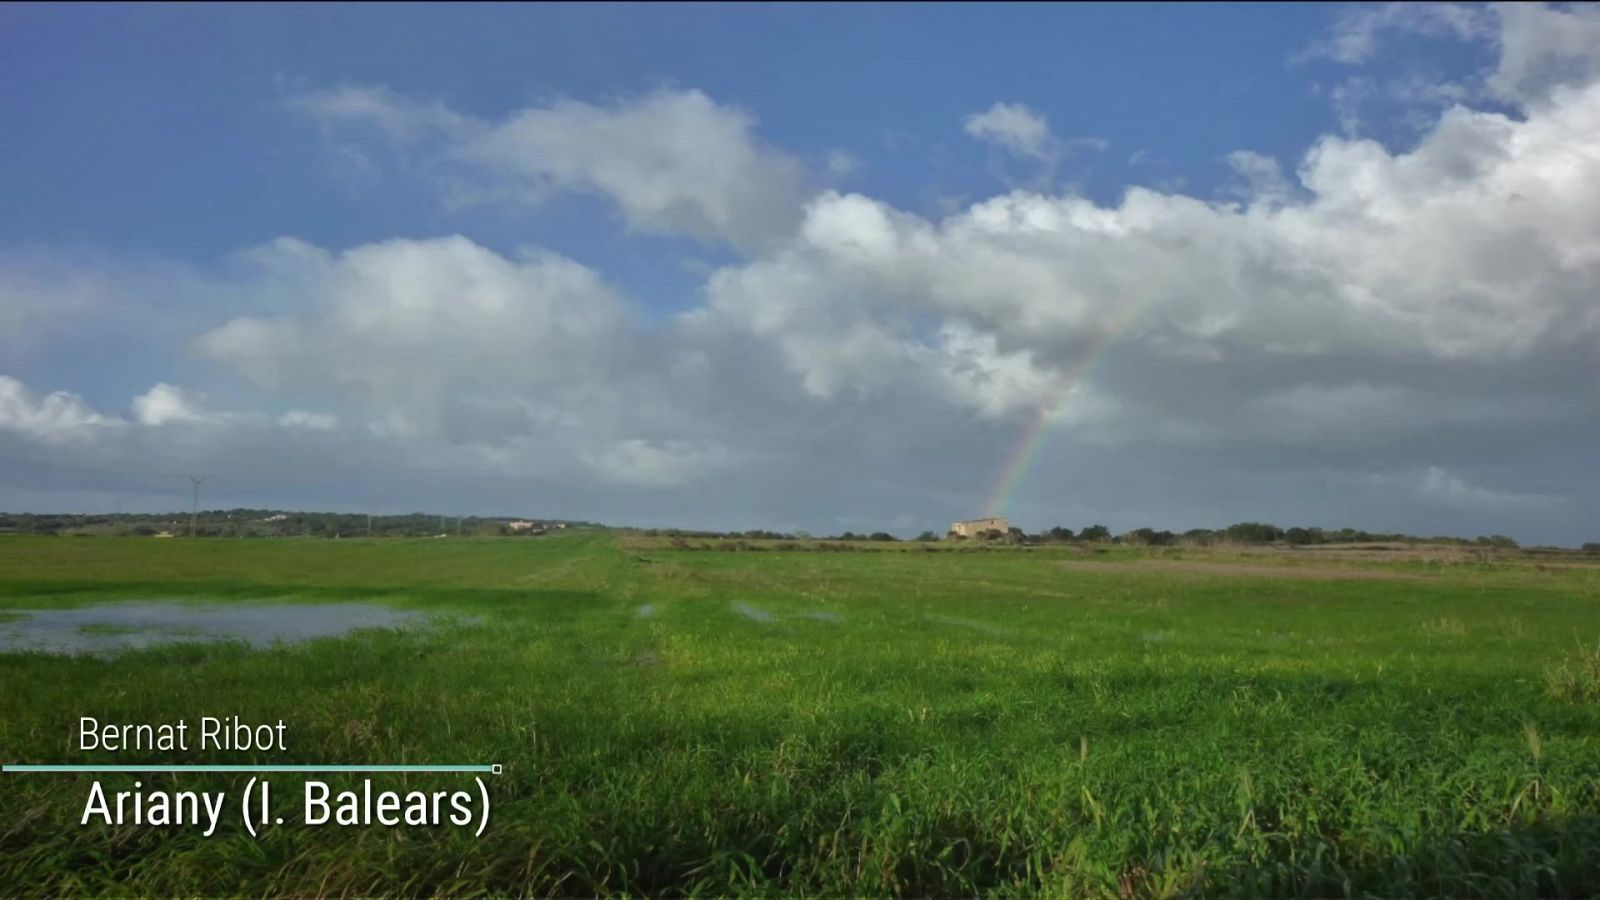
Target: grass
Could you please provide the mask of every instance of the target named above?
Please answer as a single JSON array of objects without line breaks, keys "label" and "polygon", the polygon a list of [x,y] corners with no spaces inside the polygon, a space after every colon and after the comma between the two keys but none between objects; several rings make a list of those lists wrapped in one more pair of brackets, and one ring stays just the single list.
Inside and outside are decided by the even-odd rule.
[{"label": "grass", "polygon": [[[1600,699],[1587,649],[1600,633],[1600,569],[1389,562],[1365,567],[1406,572],[1406,580],[1345,580],[1061,568],[1070,551],[750,553],[590,536],[453,541],[0,540],[0,610],[133,599],[324,601],[346,597],[476,617],[429,632],[377,632],[262,651],[227,644],[165,646],[109,659],[0,654],[0,756],[9,762],[83,762],[69,747],[79,714],[110,721],[161,722],[217,714],[288,723],[289,749],[280,754],[117,755],[115,762],[501,762],[490,829],[314,828],[291,822],[253,840],[233,821],[209,839],[194,831],[78,824],[89,781],[72,776],[0,776],[0,882],[30,894],[629,894],[1173,896],[1590,896],[1600,893]],[[455,787],[451,778],[406,775],[379,787]],[[238,779],[182,775],[182,788],[239,789]]]},{"label": "grass", "polygon": [[1600,640],[1591,648],[1579,643],[1574,653],[1563,659],[1559,666],[1550,670],[1548,678],[1551,696],[1576,702],[1600,703]]}]

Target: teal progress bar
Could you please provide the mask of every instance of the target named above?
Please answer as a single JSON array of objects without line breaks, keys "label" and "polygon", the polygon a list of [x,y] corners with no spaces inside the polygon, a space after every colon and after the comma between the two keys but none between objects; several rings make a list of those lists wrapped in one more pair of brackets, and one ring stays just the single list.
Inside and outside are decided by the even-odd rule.
[{"label": "teal progress bar", "polygon": [[13,773],[39,772],[60,773],[179,773],[187,772],[209,773],[281,773],[304,772],[356,773],[484,773],[499,774],[500,765],[318,765],[270,764],[250,765],[204,764],[170,765],[113,764],[101,765],[40,764],[0,764],[0,772]]}]

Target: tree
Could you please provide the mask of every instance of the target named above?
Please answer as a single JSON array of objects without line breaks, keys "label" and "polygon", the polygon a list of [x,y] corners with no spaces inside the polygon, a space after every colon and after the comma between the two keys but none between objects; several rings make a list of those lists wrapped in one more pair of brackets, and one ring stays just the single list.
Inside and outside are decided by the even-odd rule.
[{"label": "tree", "polygon": [[1270,524],[1253,522],[1243,522],[1230,525],[1224,532],[1225,536],[1230,540],[1242,543],[1269,543],[1283,539],[1284,534],[1283,530]]},{"label": "tree", "polygon": [[1015,545],[1034,544],[1034,539],[1027,534],[1021,527],[1011,526],[1003,537],[1006,543]]},{"label": "tree", "polygon": [[1121,537],[1125,543],[1155,546],[1166,546],[1175,543],[1177,537],[1170,531],[1159,531],[1145,527],[1127,533]]},{"label": "tree", "polygon": [[1045,536],[1049,541],[1066,542],[1073,540],[1074,534],[1072,529],[1056,526],[1049,529]]},{"label": "tree", "polygon": [[1477,543],[1482,546],[1509,549],[1514,549],[1520,547],[1517,541],[1509,537],[1501,535],[1491,535],[1477,538]]},{"label": "tree", "polygon": [[1108,541],[1111,537],[1111,533],[1108,527],[1101,524],[1095,524],[1082,529],[1078,534],[1078,540],[1088,542],[1103,542]]},{"label": "tree", "polygon": [[937,535],[930,530],[925,530],[918,535],[915,540],[921,542],[928,542],[937,541],[938,539]]}]

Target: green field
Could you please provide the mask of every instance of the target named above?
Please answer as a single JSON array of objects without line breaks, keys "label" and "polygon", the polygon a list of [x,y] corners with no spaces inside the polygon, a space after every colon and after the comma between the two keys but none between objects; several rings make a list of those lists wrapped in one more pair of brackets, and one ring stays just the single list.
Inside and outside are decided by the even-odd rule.
[{"label": "green field", "polygon": [[[71,749],[78,716],[146,723],[218,714],[289,723],[286,754],[119,754],[114,762],[502,762],[489,829],[276,826],[256,840],[232,820],[209,839],[192,830],[79,824],[89,775],[0,775],[0,884],[30,894],[699,894],[1153,896],[1201,894],[1273,896],[1589,896],[1600,894],[1600,688],[1585,656],[1600,638],[1600,569],[1506,562],[1277,563],[1259,573],[1150,565],[1139,551],[1042,549],[925,552],[912,543],[869,552],[739,552],[690,548],[596,533],[538,540],[181,540],[0,538],[0,612],[131,599],[230,602],[359,600],[458,616],[430,631],[374,632],[258,651],[234,644],[183,644],[104,658],[0,653],[0,761],[109,761]],[[383,786],[432,787],[460,776],[387,776]],[[181,786],[238,789],[238,777],[185,775]],[[1360,566],[1368,578],[1331,578],[1329,569]]]}]

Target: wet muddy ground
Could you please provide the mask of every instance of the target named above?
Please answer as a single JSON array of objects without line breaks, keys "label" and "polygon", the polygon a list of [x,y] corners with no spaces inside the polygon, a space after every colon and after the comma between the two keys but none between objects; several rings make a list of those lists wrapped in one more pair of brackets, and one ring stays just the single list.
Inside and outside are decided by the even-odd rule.
[{"label": "wet muddy ground", "polygon": [[175,643],[241,641],[255,648],[339,636],[366,629],[398,629],[420,627],[428,622],[425,614],[368,603],[300,604],[215,604],[151,601],[109,603],[69,609],[8,610],[0,618],[0,652],[41,652],[57,654],[103,654]]}]

